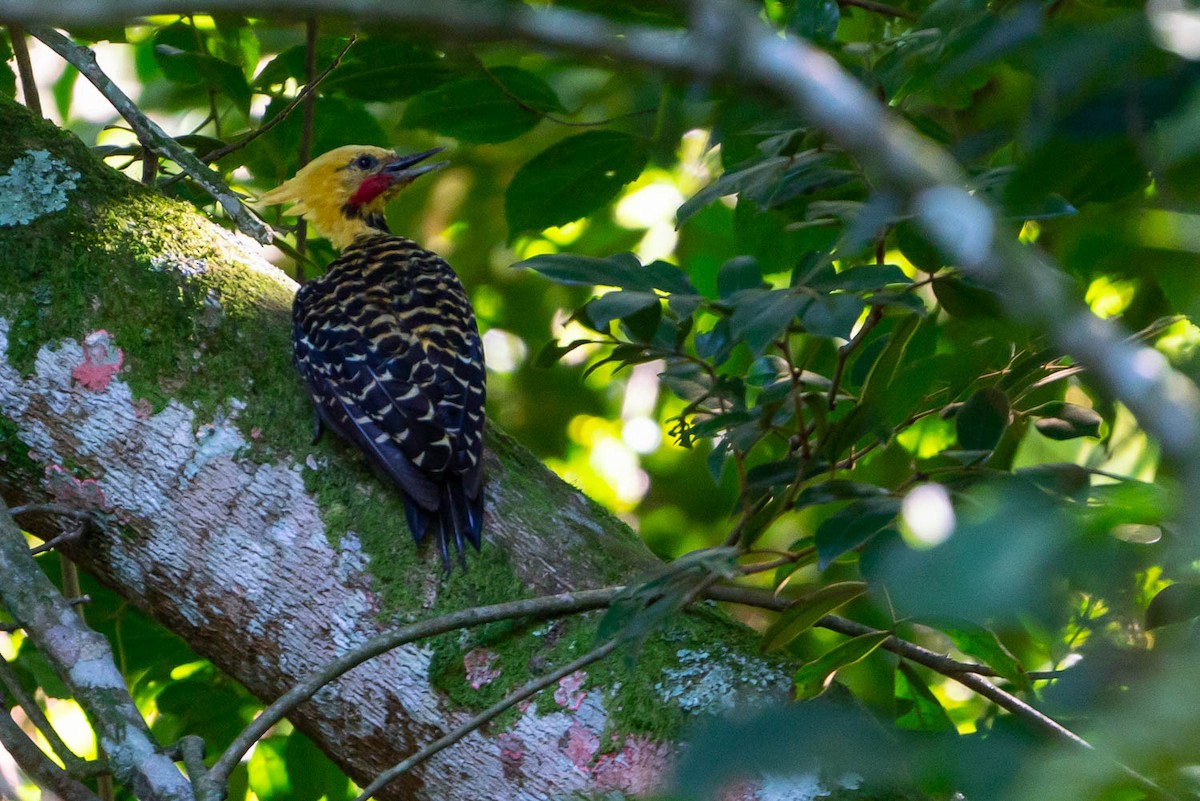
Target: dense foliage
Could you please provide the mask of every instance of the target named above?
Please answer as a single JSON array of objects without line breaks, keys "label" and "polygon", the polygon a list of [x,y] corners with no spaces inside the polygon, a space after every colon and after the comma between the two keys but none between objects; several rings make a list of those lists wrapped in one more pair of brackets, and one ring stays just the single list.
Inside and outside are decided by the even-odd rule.
[{"label": "dense foliage", "polygon": [[[683,791],[700,794],[754,767],[776,774],[809,767],[812,755],[890,787],[983,798],[1126,799],[1150,791],[1131,769],[1181,796],[1194,794],[1200,711],[1189,681],[1196,613],[1194,534],[1170,526],[1179,499],[1170,465],[1111,394],[928,242],[893,195],[875,190],[855,161],[776,99],[725,82],[699,83],[607,60],[539,53],[517,44],[448,45],[400,30],[347,30],[322,21],[309,69],[322,72],[312,117],[311,153],[354,142],[415,150],[446,143],[453,167],[408,189],[388,210],[391,227],[446,255],[472,293],[492,364],[489,417],[582,487],[636,523],[655,552],[678,562],[647,594],[680,598],[707,571],[746,574],[797,602],[763,626],[763,649],[787,649],[808,663],[794,678],[798,705],[700,733],[683,770]],[[906,0],[891,12],[828,0],[767,1],[761,13],[780,29],[819,44],[891,108],[961,161],[973,192],[1001,208],[1011,237],[1051,253],[1079,297],[1195,376],[1200,274],[1196,269],[1197,69],[1156,35],[1157,12],[1122,3]],[[163,118],[179,141],[254,195],[298,169],[306,116],[294,98],[307,79],[304,27],[232,16],[195,16],[72,34],[131,64],[143,109]],[[109,620],[134,688],[165,742],[187,731],[226,741],[255,710],[254,700],[99,590],[94,620]],[[950,676],[896,657],[875,632],[848,639],[813,626],[829,611],[984,667],[994,682],[1098,746],[1096,756],[958,686]],[[242,779],[258,798],[346,798],[350,785],[286,731],[260,744]],[[51,87],[58,116],[115,164],[141,177],[143,150],[72,94],[79,77],[67,68]],[[682,25],[669,8],[586,3],[619,22]],[[164,164],[155,182],[210,209],[212,200]],[[55,686],[30,650],[21,649],[14,666],[53,697]],[[299,270],[310,276],[333,256],[329,246],[310,237]],[[651,630],[655,617],[618,605],[607,622]],[[13,76],[0,68],[0,92],[15,93]]]}]

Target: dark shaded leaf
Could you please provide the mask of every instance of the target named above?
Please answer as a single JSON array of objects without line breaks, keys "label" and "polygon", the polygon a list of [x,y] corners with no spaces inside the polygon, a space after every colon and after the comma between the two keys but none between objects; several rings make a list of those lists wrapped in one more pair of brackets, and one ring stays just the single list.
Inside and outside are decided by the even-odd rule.
[{"label": "dark shaded leaf", "polygon": [[890,495],[857,499],[822,522],[813,537],[819,556],[818,568],[823,570],[839,557],[865,543],[893,522],[900,510],[901,500]]},{"label": "dark shaded leaf", "polygon": [[812,288],[821,291],[832,291],[839,290],[851,292],[876,291],[890,285],[911,284],[912,282],[897,265],[884,264],[867,264],[854,266],[830,275],[825,275],[806,284]]},{"label": "dark shaded leaf", "polygon": [[1008,399],[1004,392],[994,387],[987,387],[976,392],[967,400],[959,410],[955,421],[959,445],[963,450],[974,451],[990,451],[996,446],[1008,425],[1011,415]]},{"label": "dark shaded leaf", "polygon": [[787,28],[797,35],[815,42],[831,42],[836,33],[840,17],[839,5],[835,0],[796,0],[787,18]]},{"label": "dark shaded leaf", "polygon": [[839,479],[835,479],[816,484],[802,491],[795,502],[795,508],[799,509],[814,505],[846,500],[872,498],[887,494],[887,490],[877,486],[851,481]]},{"label": "dark shaded leaf", "polygon": [[630,254],[621,254],[604,259],[570,254],[542,254],[513,264],[513,268],[528,268],[560,283],[576,285],[599,286],[614,286],[625,290],[646,291],[657,289],[667,292],[693,294],[695,290],[686,274],[677,267],[662,261],[655,261],[643,266]]},{"label": "dark shaded leaf", "polygon": [[757,260],[749,256],[740,256],[723,263],[718,271],[717,278],[718,295],[722,298],[728,298],[741,290],[762,288],[764,282]]},{"label": "dark shaded leaf", "polygon": [[616,131],[590,131],[566,138],[537,155],[518,170],[507,188],[505,199],[505,210],[511,236],[567,223],[589,214],[615,198],[623,186],[639,176],[648,159],[647,142],[631,135]]},{"label": "dark shaded leaf", "polygon": [[401,38],[373,36],[358,41],[339,65],[327,77],[321,87],[323,94],[340,93],[357,99],[369,101],[396,101],[430,89],[444,82],[450,74],[444,58],[429,45]]},{"label": "dark shaded leaf", "polygon": [[1178,583],[1163,588],[1151,601],[1146,612],[1146,629],[1153,629],[1172,624],[1190,621],[1200,616],[1200,584]]},{"label": "dark shaded leaf", "polygon": [[743,291],[731,299],[735,309],[730,319],[730,332],[735,339],[744,341],[754,354],[760,354],[775,340],[781,336],[811,300],[791,290],[770,290],[756,289]]},{"label": "dark shaded leaf", "polygon": [[472,77],[455,80],[412,97],[406,105],[402,120],[404,126],[426,128],[464,141],[476,143],[496,143],[510,140],[532,129],[542,120],[538,112],[561,111],[561,103],[551,87],[532,73],[513,67],[502,66],[491,69],[491,76]]},{"label": "dark shaded leaf", "polygon": [[1042,435],[1055,440],[1066,440],[1082,437],[1099,437],[1102,417],[1092,409],[1065,402],[1055,401],[1030,412],[1039,416],[1034,425]]}]

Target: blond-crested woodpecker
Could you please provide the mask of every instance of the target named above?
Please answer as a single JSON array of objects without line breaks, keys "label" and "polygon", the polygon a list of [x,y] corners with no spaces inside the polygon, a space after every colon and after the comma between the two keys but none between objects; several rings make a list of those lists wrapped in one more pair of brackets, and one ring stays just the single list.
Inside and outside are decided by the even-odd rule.
[{"label": "blond-crested woodpecker", "polygon": [[363,451],[371,463],[403,491],[408,526],[418,544],[432,531],[436,535],[444,566],[449,571],[452,547],[465,569],[465,540],[479,550],[483,515],[482,468],[485,386],[483,349],[472,307],[457,275],[445,260],[408,239],[389,233],[384,216],[385,203],[419,176],[447,163],[425,161],[441,148],[406,156],[374,146],[346,146],[329,151],[305,165],[294,177],[260,198],[265,203],[293,203],[292,211],[305,217],[342,252],[323,275],[306,283],[296,294],[293,310],[293,354],[316,407],[318,437],[322,424]]}]

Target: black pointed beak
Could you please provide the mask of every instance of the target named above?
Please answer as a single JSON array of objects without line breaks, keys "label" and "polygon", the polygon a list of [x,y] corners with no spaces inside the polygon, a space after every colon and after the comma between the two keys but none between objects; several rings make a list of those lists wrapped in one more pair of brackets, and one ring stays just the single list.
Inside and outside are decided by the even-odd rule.
[{"label": "black pointed beak", "polygon": [[425,160],[443,151],[444,147],[438,147],[423,152],[399,157],[383,167],[382,173],[391,177],[394,182],[408,182],[426,173],[446,166],[449,162],[443,161],[420,164]]}]

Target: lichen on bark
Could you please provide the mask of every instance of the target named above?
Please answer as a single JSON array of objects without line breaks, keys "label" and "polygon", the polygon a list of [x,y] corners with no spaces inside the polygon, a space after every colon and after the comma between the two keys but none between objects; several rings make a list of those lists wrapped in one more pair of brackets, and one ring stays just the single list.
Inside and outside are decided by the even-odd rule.
[{"label": "lichen on bark", "polygon": [[[0,143],[0,170],[33,147],[41,149],[79,173],[67,207],[0,230],[0,487],[13,501],[45,499],[53,471],[62,481],[92,481],[125,535],[93,538],[76,554],[95,575],[166,624],[261,698],[270,699],[322,662],[360,643],[394,619],[418,617],[535,594],[626,582],[658,564],[627,527],[552,475],[527,451],[497,429],[489,434],[486,543],[466,574],[440,575],[433,554],[415,548],[406,533],[400,501],[350,449],[328,439],[311,445],[311,411],[290,357],[290,281],[261,260],[254,244],[214,225],[187,204],[163,198],[101,165],[78,141],[0,97],[0,120],[14,135]],[[625,776],[622,766],[661,753],[654,744],[676,739],[692,713],[660,688],[683,653],[752,654],[748,634],[718,614],[704,612],[681,620],[647,642],[633,668],[621,661],[595,666],[557,703],[552,692],[414,773],[392,791],[406,798],[422,786],[428,798],[523,797],[600,790],[601,776]],[[351,674],[295,714],[295,722],[359,782],[531,676],[575,658],[592,644],[597,614],[562,622],[497,626],[400,649]],[[124,353],[120,370],[104,385],[89,389],[71,376],[86,359],[81,341],[100,330]],[[499,678],[472,688],[462,659],[481,646],[495,651]],[[585,771],[566,753],[573,725],[579,742],[598,741]]]}]

